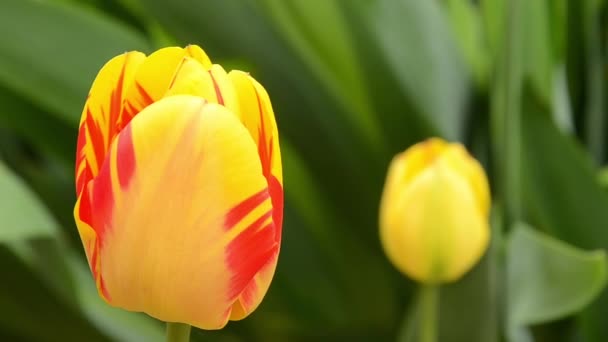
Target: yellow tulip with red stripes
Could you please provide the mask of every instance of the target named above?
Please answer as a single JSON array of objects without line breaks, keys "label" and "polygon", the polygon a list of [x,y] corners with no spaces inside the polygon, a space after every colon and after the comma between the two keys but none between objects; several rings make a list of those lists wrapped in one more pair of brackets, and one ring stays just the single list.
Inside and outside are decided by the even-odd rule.
[{"label": "yellow tulip with red stripes", "polygon": [[437,138],[433,138],[423,142],[416,144],[394,158],[389,168],[380,207],[380,236],[383,247],[390,261],[403,273],[418,281],[425,283],[437,283],[454,281],[458,279],[476,264],[488,247],[490,233],[489,222],[490,195],[488,181],[483,168],[460,144],[446,142]]},{"label": "yellow tulip with red stripes", "polygon": [[91,270],[100,294],[110,304],[127,310],[144,312],[163,321],[185,323],[204,329],[220,329],[229,321],[242,319],[256,309],[267,291],[274,273],[280,248],[283,210],[282,168],[277,128],[269,96],[263,87],[248,74],[240,71],[227,72],[220,66],[212,63],[201,48],[192,45],[185,48],[173,47],[161,49],[147,56],[139,52],[128,52],[111,59],[101,70],[94,81],[84,107],[80,123],[76,159],[76,181],[77,199],[74,215]]}]

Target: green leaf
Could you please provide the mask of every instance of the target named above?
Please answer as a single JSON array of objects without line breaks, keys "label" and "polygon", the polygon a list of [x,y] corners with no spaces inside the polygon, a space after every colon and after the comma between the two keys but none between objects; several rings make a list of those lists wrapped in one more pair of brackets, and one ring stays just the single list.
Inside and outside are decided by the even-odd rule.
[{"label": "green leaf", "polygon": [[35,106],[34,104],[24,99],[14,92],[0,84],[0,103],[2,103],[0,110],[0,126],[10,130],[21,138],[29,143],[40,153],[57,159],[71,172],[73,170],[77,131],[73,126]]},{"label": "green leaf", "polygon": [[608,248],[608,233],[603,222],[608,222],[608,193],[602,190],[597,179],[597,172],[589,157],[573,138],[561,133],[541,107],[527,100],[522,117],[522,146],[526,147],[522,152],[522,175],[524,186],[524,203],[530,223],[558,238],[578,247],[587,249]]},{"label": "green leaf", "polygon": [[[44,206],[26,185],[0,161],[0,223],[0,249],[4,256],[5,269],[11,269],[11,281],[2,283],[0,301],[3,305],[0,317],[0,326],[21,336],[28,336],[36,340],[49,341],[72,338],[76,340],[102,340],[103,335],[122,341],[162,341],[163,331],[161,326],[147,317],[110,307],[100,298],[84,260],[84,256],[77,257],[61,242],[57,225]],[[49,322],[39,324],[38,328],[28,331],[27,322],[45,321]],[[35,292],[45,297],[44,301],[30,296]],[[25,301],[26,297],[33,300]],[[27,311],[34,310],[35,314]]]},{"label": "green leaf", "polygon": [[489,69],[490,65],[489,52],[485,45],[484,34],[481,17],[480,8],[470,1],[456,0],[445,0],[445,4],[448,16],[461,52],[470,69],[476,84],[480,89],[484,89],[487,85]]},{"label": "green leaf", "polygon": [[469,85],[465,66],[439,4],[435,1],[401,0],[403,1],[379,0],[373,10],[375,27],[380,46],[399,81],[404,93],[413,103],[417,111],[426,115],[438,129],[442,136],[452,140],[462,138],[465,120],[464,106],[468,95]]},{"label": "green leaf", "polygon": [[[347,24],[345,16],[337,0],[295,0],[286,2],[281,0],[264,0],[257,3],[263,4],[265,14],[269,17],[280,33],[303,60],[316,77],[323,83],[328,93],[334,96],[337,102],[349,109],[351,115],[347,117],[361,134],[362,138],[378,153],[384,152],[385,144],[384,138],[379,130],[378,117],[371,106],[370,91],[365,82],[363,75],[363,68],[354,47],[355,38]],[[324,25],[317,25],[322,21]]]},{"label": "green leaf", "polygon": [[523,223],[517,223],[513,229],[507,243],[507,269],[508,311],[507,318],[509,332],[514,339],[518,329],[525,326],[542,323],[558,319],[579,312],[595,299],[606,285],[607,260],[604,250],[592,251],[586,251],[578,249],[538,231]]},{"label": "green leaf", "polygon": [[604,167],[599,173],[598,178],[599,182],[604,189],[608,190],[608,167]]},{"label": "green leaf", "polygon": [[[608,249],[608,232],[605,228],[605,222],[608,222],[608,192],[601,188],[597,178],[597,172],[590,158],[572,137],[562,134],[542,108],[528,102],[523,117],[523,153],[522,174],[525,192],[524,201],[529,222],[540,229],[579,248],[592,249]],[[608,333],[608,328],[604,319],[608,314],[608,291],[604,291],[603,295],[585,311],[582,316],[586,341],[601,341]]]},{"label": "green leaf", "polygon": [[35,238],[54,236],[59,231],[53,219],[47,212],[44,207],[35,196],[19,178],[15,175],[0,161],[0,197],[0,233],[0,244]]},{"label": "green leaf", "polygon": [[77,125],[88,90],[97,72],[105,62],[114,56],[129,50],[147,50],[147,45],[141,36],[115,21],[101,15],[78,7],[46,1],[22,0],[3,0],[0,4],[0,32],[8,33],[0,35],[0,83],[20,94],[62,119],[69,125]]},{"label": "green leaf", "polygon": [[550,22],[549,4],[544,0],[539,0],[535,1],[521,1],[521,8],[522,18],[521,23],[524,27],[522,38],[523,42],[522,52],[523,54],[523,65],[525,76],[531,83],[533,89],[543,100],[545,104],[551,104],[553,87],[552,78],[555,68],[554,59],[552,53],[552,32]]},{"label": "green leaf", "polygon": [[164,327],[162,323],[151,318],[142,313],[136,313],[117,308],[112,307],[101,299],[89,270],[81,256],[67,253],[64,254],[65,261],[73,278],[74,283],[77,284],[74,295],[75,296],[82,314],[100,331],[114,340],[119,341],[149,341],[151,342],[164,340]]}]

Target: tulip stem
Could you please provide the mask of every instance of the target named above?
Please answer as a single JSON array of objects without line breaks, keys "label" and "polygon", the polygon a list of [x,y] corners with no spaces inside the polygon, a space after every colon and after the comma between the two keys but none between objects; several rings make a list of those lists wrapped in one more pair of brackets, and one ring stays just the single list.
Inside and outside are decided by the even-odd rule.
[{"label": "tulip stem", "polygon": [[190,340],[190,336],[191,326],[187,324],[179,323],[175,323],[167,322],[166,337],[166,342],[187,342]]},{"label": "tulip stem", "polygon": [[420,314],[419,318],[420,326],[420,330],[419,334],[421,342],[436,342],[438,339],[438,322],[439,292],[439,286],[434,284],[426,284],[422,286],[420,293],[420,301],[419,306]]}]

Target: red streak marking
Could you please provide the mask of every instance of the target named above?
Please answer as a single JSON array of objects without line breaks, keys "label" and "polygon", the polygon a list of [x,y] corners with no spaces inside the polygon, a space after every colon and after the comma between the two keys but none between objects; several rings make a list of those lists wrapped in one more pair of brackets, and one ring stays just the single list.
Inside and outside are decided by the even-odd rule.
[{"label": "red streak marking", "polygon": [[144,102],[142,107],[140,110],[151,104],[155,101],[140,83],[136,81],[135,83],[136,89],[141,97],[142,97],[143,101]]},{"label": "red streak marking", "polygon": [[110,161],[111,153],[106,158],[97,177],[94,180],[92,185],[91,208],[95,208],[92,212],[92,224],[91,226],[97,234],[98,241],[101,247],[103,244],[103,238],[106,229],[111,228],[112,220],[112,214],[114,203],[112,188],[112,183],[110,167]]},{"label": "red streak marking", "polygon": [[92,145],[94,152],[96,163],[99,168],[104,159],[106,151],[103,137],[103,133],[94,118],[91,112],[89,107],[87,105],[87,116],[85,122],[91,140],[86,142]]},{"label": "red streak marking", "polygon": [[125,53],[125,60],[122,66],[120,74],[117,81],[115,89],[111,91],[110,98],[110,116],[108,122],[108,137],[109,135],[108,146],[119,130],[118,122],[121,111],[122,105],[122,98],[123,86],[125,74],[126,67],[128,62],[128,53]]},{"label": "red streak marking", "polygon": [[99,289],[104,298],[109,302],[111,302],[111,298],[104,281],[103,277],[100,272],[98,275],[99,279]]},{"label": "red streak marking", "polygon": [[266,128],[264,122],[264,111],[258,91],[252,83],[257,99],[260,123],[258,145],[258,151],[264,175],[267,181],[273,209],[273,217],[275,236],[275,241],[280,243],[282,235],[283,209],[284,203],[284,197],[282,185],[280,184],[275,176],[271,174],[271,164],[273,152],[273,141],[274,137],[266,138]]},{"label": "red streak marking", "polygon": [[94,279],[97,279],[97,261],[98,257],[97,242],[96,240],[92,240],[88,247],[90,255],[91,255],[90,260],[90,268],[93,275]]},{"label": "red streak marking", "polygon": [[260,98],[256,88],[253,85],[258,105],[259,117],[260,126],[259,127],[258,150],[258,152],[262,166],[264,176],[268,179],[270,173],[272,154],[272,138],[270,142],[270,148],[268,145],[265,126],[264,121],[264,113]]},{"label": "red streak marking", "polygon": [[275,235],[275,241],[280,243],[282,234],[283,213],[284,201],[284,195],[282,186],[274,175],[271,175],[268,179],[268,185],[273,209],[272,211]]},{"label": "red streak marking", "polygon": [[83,192],[81,193],[80,204],[78,215],[80,220],[86,223],[94,229],[92,226],[93,220],[92,213],[92,209],[89,192],[87,187],[85,187]]},{"label": "red streak marking", "polygon": [[85,160],[81,162],[85,164],[83,171],[79,174],[77,175],[76,180],[76,195],[78,196],[83,192],[86,185],[92,177],[90,167],[86,161],[87,160]]},{"label": "red streak marking", "polygon": [[119,183],[122,189],[126,189],[127,188],[134,173],[136,165],[135,164],[135,154],[132,137],[132,127],[129,125],[118,135],[117,158],[116,162],[118,174]]},{"label": "red streak marking", "polygon": [[225,217],[224,224],[225,229],[228,230],[235,226],[239,222],[256,208],[269,198],[269,194],[266,188],[259,192],[250,196],[250,197],[246,199],[229,210]]},{"label": "red streak marking", "polygon": [[273,213],[269,211],[249,226],[237,236],[234,240],[230,242],[226,249],[226,262],[228,267],[233,273],[228,290],[228,297],[232,299],[240,295],[253,278],[262,268],[278,252],[278,245],[274,239],[274,228],[273,223],[264,224]]},{"label": "red streak marking", "polygon": [[215,79],[211,70],[207,71],[209,72],[211,78],[214,85],[214,89],[216,93],[218,102],[218,104],[224,105],[224,103],[220,88]]},{"label": "red streak marking", "polygon": [[123,104],[123,109],[119,125],[120,125],[119,129],[121,129],[128,125],[131,120],[134,116],[138,114],[139,110],[134,107],[128,99],[125,99],[124,103]]},{"label": "red streak marking", "polygon": [[248,310],[252,304],[258,289],[257,282],[256,284],[255,279],[252,279],[240,294],[240,300],[242,305],[246,312],[248,312]]},{"label": "red streak marking", "polygon": [[85,155],[83,150],[86,143],[86,126],[84,122],[79,128],[79,132],[77,140],[76,159],[75,167],[76,183],[76,194],[78,195],[82,190],[83,185],[85,180],[82,176],[88,165],[85,165],[85,168],[79,175],[78,170],[82,163],[86,163]]},{"label": "red streak marking", "polygon": [[179,63],[173,76],[170,82],[168,89],[171,89],[173,86],[182,67],[183,67],[185,60],[186,62],[186,57],[184,57]]}]

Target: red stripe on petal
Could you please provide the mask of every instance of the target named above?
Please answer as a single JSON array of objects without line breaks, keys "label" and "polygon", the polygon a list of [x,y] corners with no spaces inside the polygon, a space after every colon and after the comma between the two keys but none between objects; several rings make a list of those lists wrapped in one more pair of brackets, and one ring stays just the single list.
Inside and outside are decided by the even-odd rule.
[{"label": "red stripe on petal", "polygon": [[91,226],[97,234],[98,240],[101,245],[103,244],[103,237],[106,229],[111,226],[112,214],[114,203],[114,199],[112,189],[112,183],[110,167],[110,155],[108,155],[99,173],[93,182],[91,207],[95,209],[92,213],[92,224]]},{"label": "red stripe on petal", "polygon": [[111,297],[108,291],[104,281],[103,277],[100,272],[98,276],[99,278],[99,290],[104,298],[109,302],[111,301]]},{"label": "red stripe on petal", "polygon": [[226,248],[226,258],[227,266],[233,272],[228,291],[228,298],[233,299],[240,295],[253,278],[259,271],[278,251],[278,245],[275,240],[273,223],[269,223],[263,226],[273,212],[269,211],[241,232]]},{"label": "red stripe on petal", "polygon": [[224,224],[225,229],[229,230],[237,224],[257,207],[270,197],[267,189],[264,189],[259,192],[252,195],[234,207],[226,214]]},{"label": "red stripe on petal", "polygon": [[79,219],[95,229],[92,225],[93,221],[92,212],[92,208],[91,204],[89,191],[85,188],[81,194],[79,210],[78,215]]},{"label": "red stripe on petal", "polygon": [[274,175],[270,175],[268,179],[269,194],[270,194],[273,210],[272,212],[274,225],[275,235],[275,241],[280,242],[281,240],[282,229],[283,215],[284,197],[283,190],[282,186]]},{"label": "red stripe on petal", "polygon": [[139,82],[135,82],[135,85],[138,92],[142,98],[144,102],[142,108],[140,108],[140,110],[151,104],[155,101],[145,89]]},{"label": "red stripe on petal", "polygon": [[134,174],[136,165],[135,154],[132,137],[132,130],[129,124],[121,133],[118,138],[117,155],[117,161],[116,159],[119,183],[122,189],[126,189],[128,186]]},{"label": "red stripe on petal", "polygon": [[179,63],[171,80],[169,84],[168,89],[171,89],[173,86],[186,60],[185,56]]},{"label": "red stripe on petal", "polygon": [[256,95],[256,99],[258,104],[258,109],[260,117],[259,119],[258,146],[258,152],[262,166],[264,176],[268,179],[271,172],[270,170],[273,151],[272,138],[271,138],[269,143],[266,133],[266,129],[264,121],[264,113],[260,97],[254,85],[254,91]]},{"label": "red stripe on petal", "polygon": [[215,79],[211,70],[208,71],[213,83],[214,87],[217,97],[218,104],[224,105],[224,103],[220,88]]},{"label": "red stripe on petal", "polygon": [[255,280],[256,279],[252,279],[243,290],[240,294],[239,297],[240,302],[241,300],[241,304],[245,310],[248,310],[251,306],[254,301],[255,301],[258,288],[258,286]]},{"label": "red stripe on petal", "polygon": [[87,107],[87,116],[85,120],[87,130],[91,139],[88,143],[92,145],[97,165],[99,166],[103,161],[106,153],[105,149],[105,145],[103,133],[94,118],[91,112],[89,107]]},{"label": "red stripe on petal", "polygon": [[122,106],[122,102],[123,85],[125,76],[125,72],[128,61],[128,54],[125,54],[125,61],[122,66],[121,71],[119,76],[115,87],[112,91],[110,95],[110,116],[108,122],[109,143],[121,128],[122,127],[118,127]]}]

